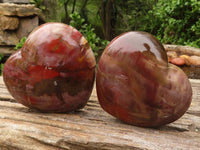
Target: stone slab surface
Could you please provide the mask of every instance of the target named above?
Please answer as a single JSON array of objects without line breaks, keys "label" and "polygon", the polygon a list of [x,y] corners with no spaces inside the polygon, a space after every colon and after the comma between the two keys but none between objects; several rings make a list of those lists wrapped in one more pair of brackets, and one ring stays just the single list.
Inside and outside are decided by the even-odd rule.
[{"label": "stone slab surface", "polygon": [[16,33],[13,31],[1,31],[0,29],[0,45],[7,45],[12,46],[16,45],[19,41],[19,38],[17,38]]},{"label": "stone slab surface", "polygon": [[35,7],[35,5],[27,4],[29,5],[21,5],[10,3],[0,3],[0,15],[11,16],[15,16],[24,17],[28,16],[39,15],[41,14],[41,10]]},{"label": "stone slab surface", "polygon": [[0,17],[0,30],[14,30],[18,28],[19,24],[19,18],[15,17],[1,16]]},{"label": "stone slab surface", "polygon": [[16,32],[17,37],[20,39],[24,37],[27,37],[30,33],[31,32],[38,26],[39,26],[39,18],[38,16],[35,16],[31,17],[26,17],[20,18],[20,21],[18,29]]},{"label": "stone slab surface", "polygon": [[3,3],[11,3],[24,4],[28,4],[29,2],[29,0],[2,0]]},{"label": "stone slab surface", "polygon": [[14,46],[0,46],[0,53],[4,55],[5,56],[9,56],[17,50],[14,50]]}]

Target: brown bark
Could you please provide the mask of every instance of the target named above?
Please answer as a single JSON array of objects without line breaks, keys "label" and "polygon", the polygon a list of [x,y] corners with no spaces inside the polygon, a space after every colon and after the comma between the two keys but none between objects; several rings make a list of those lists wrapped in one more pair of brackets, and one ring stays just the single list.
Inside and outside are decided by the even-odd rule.
[{"label": "brown bark", "polygon": [[86,108],[85,108],[75,112],[58,114],[56,113],[43,113],[29,109],[21,104],[15,102],[6,89],[3,83],[2,77],[0,77],[0,149],[11,150],[34,150],[38,149],[43,150],[92,150],[96,149],[105,150],[111,149],[116,150],[126,149],[127,150],[142,150],[146,149],[150,150],[179,149],[185,150],[192,149],[199,149],[200,145],[200,80],[190,80],[193,90],[193,100],[189,109],[185,115],[173,123],[155,129],[149,128],[142,128],[128,125],[118,120],[104,112],[98,104],[95,87]]},{"label": "brown bark", "polygon": [[76,2],[76,0],[74,0],[73,3],[72,12],[70,13],[74,13]]},{"label": "brown bark", "polygon": [[81,13],[82,19],[83,17],[86,21],[87,23],[88,19],[86,13],[86,5],[87,7],[88,0],[85,0],[83,3],[83,4],[80,11]]},{"label": "brown bark", "polygon": [[112,14],[114,2],[113,0],[108,0],[104,1],[102,0],[101,3],[101,19],[103,27],[104,36],[106,40],[112,40],[113,37],[111,36],[113,36],[112,29],[113,31],[112,26],[112,19],[116,19],[114,18],[112,18]]},{"label": "brown bark", "polygon": [[70,19],[68,11],[68,7],[67,9],[69,1],[70,0],[68,0],[64,3],[65,17],[64,19],[63,17],[61,21],[64,23],[69,24],[70,20]]},{"label": "brown bark", "polygon": [[45,16],[45,21],[47,22],[51,20],[56,20],[58,18],[57,15],[57,0],[43,0],[44,5],[46,9],[43,11],[43,12]]}]

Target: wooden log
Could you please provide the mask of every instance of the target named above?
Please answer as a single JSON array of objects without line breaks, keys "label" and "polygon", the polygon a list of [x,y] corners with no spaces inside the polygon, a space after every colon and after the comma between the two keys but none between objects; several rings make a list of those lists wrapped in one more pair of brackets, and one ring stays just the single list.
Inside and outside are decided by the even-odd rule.
[{"label": "wooden log", "polygon": [[76,150],[92,150],[96,149],[105,150],[111,149],[116,150],[171,150],[179,149],[184,150],[198,150],[200,147],[200,80],[190,80],[193,90],[193,100],[189,109],[185,115],[178,120],[170,124],[157,128],[142,128],[126,124],[111,116],[102,110],[98,102],[95,87],[86,107],[78,111],[67,113],[42,113],[28,108],[16,102],[7,91],[3,82],[2,77],[0,77],[0,149],[3,150]]},{"label": "wooden log", "polygon": [[189,55],[191,56],[192,55],[200,56],[200,48],[190,47],[188,46],[176,45],[165,44],[163,45],[166,51],[174,51],[178,53]]}]

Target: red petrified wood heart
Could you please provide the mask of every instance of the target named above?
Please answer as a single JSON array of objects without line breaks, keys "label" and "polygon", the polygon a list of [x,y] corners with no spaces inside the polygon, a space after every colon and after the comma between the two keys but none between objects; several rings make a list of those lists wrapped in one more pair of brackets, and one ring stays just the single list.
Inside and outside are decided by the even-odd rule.
[{"label": "red petrified wood heart", "polygon": [[28,37],[22,49],[13,54],[5,63],[3,75],[4,81],[11,95],[19,102],[31,108],[33,108],[48,112],[61,112],[72,111],[84,107],[88,100],[92,90],[95,76],[96,61],[92,51],[88,43],[81,33],[71,26],[59,23],[47,23],[35,29]]},{"label": "red petrified wood heart", "polygon": [[190,83],[183,71],[174,65],[168,64],[167,55],[161,43],[156,38],[149,34],[144,32],[127,32],[115,38],[105,49],[100,59],[97,72],[96,85],[99,102],[103,109],[110,114],[130,124],[146,127],[154,127],[163,125],[174,121],[181,117],[186,111],[190,105],[192,97],[192,91]]}]

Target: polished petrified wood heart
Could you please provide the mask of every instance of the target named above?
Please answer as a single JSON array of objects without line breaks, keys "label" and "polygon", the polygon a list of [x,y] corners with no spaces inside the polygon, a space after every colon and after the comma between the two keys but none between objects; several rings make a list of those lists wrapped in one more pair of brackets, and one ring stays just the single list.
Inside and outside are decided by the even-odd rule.
[{"label": "polished petrified wood heart", "polygon": [[60,23],[47,23],[35,29],[28,37],[22,49],[13,54],[7,61],[5,64],[3,73],[4,81],[9,91],[16,100],[28,107],[50,112],[59,112],[72,111],[84,107],[91,93],[94,81],[96,64],[94,55],[88,43],[81,33],[71,26]]},{"label": "polished petrified wood heart", "polygon": [[174,121],[181,117],[186,111],[190,105],[192,97],[192,91],[190,83],[183,71],[174,65],[168,63],[167,55],[161,43],[156,38],[149,34],[144,32],[127,32],[117,37],[107,46],[102,55],[99,62],[97,72],[97,83],[96,85],[99,101],[103,109],[112,115],[130,124],[147,127],[154,127],[169,123]]}]

